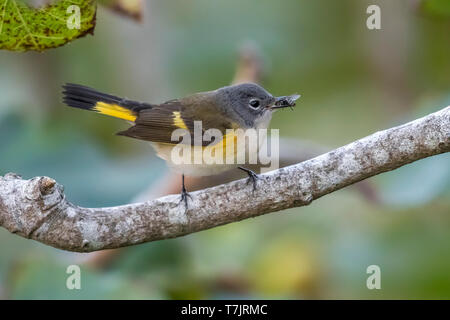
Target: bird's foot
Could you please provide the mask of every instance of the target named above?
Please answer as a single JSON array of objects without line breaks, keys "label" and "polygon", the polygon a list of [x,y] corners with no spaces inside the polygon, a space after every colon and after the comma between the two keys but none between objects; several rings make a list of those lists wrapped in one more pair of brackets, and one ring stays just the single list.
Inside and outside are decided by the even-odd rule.
[{"label": "bird's foot", "polygon": [[247,184],[251,182],[252,182],[253,186],[253,191],[255,191],[256,190],[257,180],[261,179],[256,173],[249,169],[247,169],[243,167],[239,166],[238,168],[243,171],[247,173],[248,175],[248,177]]},{"label": "bird's foot", "polygon": [[189,197],[192,201],[192,196],[187,192],[184,186],[183,186],[181,194],[181,196],[180,200],[178,204],[179,206],[183,201],[185,208],[185,213],[187,213],[188,209],[188,199]]}]

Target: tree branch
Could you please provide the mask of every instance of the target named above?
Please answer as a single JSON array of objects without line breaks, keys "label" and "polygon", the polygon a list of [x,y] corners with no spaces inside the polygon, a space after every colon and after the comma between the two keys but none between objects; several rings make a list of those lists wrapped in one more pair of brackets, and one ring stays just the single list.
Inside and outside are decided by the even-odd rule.
[{"label": "tree branch", "polygon": [[63,188],[52,179],[47,177],[37,177],[26,181],[14,174],[8,174],[0,178],[0,225],[13,233],[65,250],[84,252],[127,246],[144,242],[177,237],[221,225],[289,208],[307,205],[316,199],[366,178],[391,170],[426,157],[450,151],[450,106],[439,111],[401,126],[378,132],[342,147],[309,160],[261,175],[257,190],[253,192],[251,184],[247,185],[244,179],[191,193],[193,199],[189,203],[189,209],[186,215],[183,205],[178,206],[179,195],[172,195],[146,202],[106,208],[84,208],[73,205],[65,199]]}]

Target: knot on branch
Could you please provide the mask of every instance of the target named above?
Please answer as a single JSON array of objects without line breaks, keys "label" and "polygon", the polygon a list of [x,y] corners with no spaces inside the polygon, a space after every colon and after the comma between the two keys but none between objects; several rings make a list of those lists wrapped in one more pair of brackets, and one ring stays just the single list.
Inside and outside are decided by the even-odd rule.
[{"label": "knot on branch", "polygon": [[[57,196],[63,194],[63,189],[61,185],[56,185],[56,181],[48,177],[36,177],[28,181],[24,186],[24,194],[26,198],[33,201],[40,200],[46,200],[50,199],[52,201],[57,201],[61,198]],[[51,196],[56,193],[56,198]]]},{"label": "knot on branch", "polygon": [[24,236],[29,238],[37,230],[43,225],[51,220],[52,213],[60,211],[61,206],[65,204],[64,198],[63,187],[54,180],[48,177],[38,177],[28,180],[24,180],[18,175],[14,173],[7,173],[4,177],[0,177],[1,184],[0,193],[0,210],[9,215],[9,217],[0,222],[5,227],[10,231]]}]

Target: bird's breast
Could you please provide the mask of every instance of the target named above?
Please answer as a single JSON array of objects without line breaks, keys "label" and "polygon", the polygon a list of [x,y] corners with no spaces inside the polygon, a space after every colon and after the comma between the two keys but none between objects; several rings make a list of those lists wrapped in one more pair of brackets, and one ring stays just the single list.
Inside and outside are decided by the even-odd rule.
[{"label": "bird's breast", "polygon": [[266,140],[266,135],[258,135],[258,131],[235,130],[233,133],[226,134],[219,142],[205,146],[194,146],[179,144],[172,144],[152,142],[151,144],[159,157],[165,160],[170,168],[177,172],[192,176],[205,176],[219,174],[241,165],[258,163],[258,153],[261,146]]}]

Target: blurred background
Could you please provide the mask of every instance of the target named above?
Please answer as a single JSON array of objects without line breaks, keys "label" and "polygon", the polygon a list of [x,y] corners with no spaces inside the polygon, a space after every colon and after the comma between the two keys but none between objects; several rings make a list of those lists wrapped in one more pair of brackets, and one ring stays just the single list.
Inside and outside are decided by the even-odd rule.
[{"label": "blurred background", "polygon": [[[265,88],[277,96],[299,92],[303,95],[294,111],[277,112],[270,127],[280,129],[280,136],[293,142],[292,151],[300,158],[335,148],[380,130],[404,123],[450,105],[450,10],[448,1],[364,1],[234,0],[222,1],[200,0],[145,0],[141,23],[99,7],[95,34],[42,53],[0,52],[0,175],[13,171],[27,178],[42,175],[50,176],[64,185],[67,198],[77,205],[89,207],[113,206],[151,197],[142,193],[164,187],[165,192],[178,193],[179,183],[174,191],[167,186],[175,179],[147,143],[113,135],[128,125],[118,120],[66,107],[61,102],[61,85],[66,82],[80,83],[121,96],[149,102],[160,102],[195,92],[215,89],[230,84],[242,59],[249,51],[261,72],[257,77]],[[122,299],[308,298],[351,299],[450,298],[450,155],[444,154],[426,159],[370,179],[356,187],[347,188],[321,198],[308,206],[271,214],[182,237],[93,254],[69,253],[18,237],[0,228],[0,298],[9,299]],[[66,290],[66,267],[77,263],[82,269],[82,290]],[[381,30],[368,30],[366,9],[372,3],[381,7]],[[368,290],[366,268],[375,264],[381,267],[381,290]],[[201,187],[192,180],[189,190]]]}]

